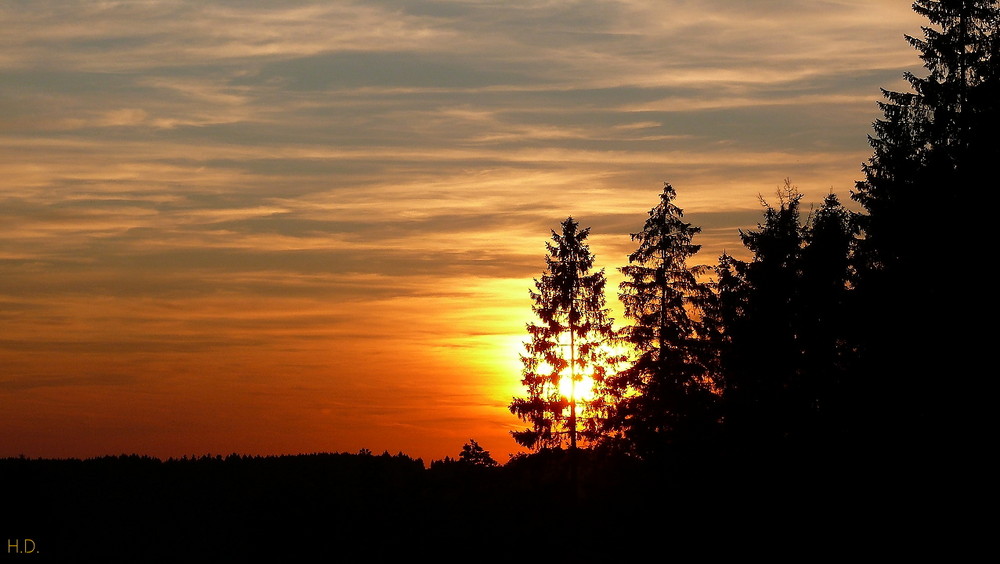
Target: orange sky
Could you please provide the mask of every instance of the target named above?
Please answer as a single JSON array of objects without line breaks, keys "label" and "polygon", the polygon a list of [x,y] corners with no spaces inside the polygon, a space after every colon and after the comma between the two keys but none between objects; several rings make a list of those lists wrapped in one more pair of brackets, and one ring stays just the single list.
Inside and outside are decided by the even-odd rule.
[{"label": "orange sky", "polygon": [[790,177],[812,202],[835,190],[845,200],[870,150],[866,142],[880,86],[902,89],[901,72],[920,68],[902,33],[918,33],[921,22],[903,2],[686,2],[618,1],[468,3],[387,1],[353,2],[25,2],[1,7],[0,59],[0,456],[81,457],[134,452],[164,457],[211,453],[271,454],[328,451],[399,451],[428,460],[454,455],[473,437],[502,461],[517,448],[508,433],[521,425],[506,409],[519,387],[519,344],[531,315],[527,291],[544,267],[544,241],[568,214],[592,228],[591,247],[615,289],[631,242],[666,180],[673,184],[689,221],[702,227],[703,262],[713,263],[723,250],[741,254],[737,229],[757,222],[759,202]]}]

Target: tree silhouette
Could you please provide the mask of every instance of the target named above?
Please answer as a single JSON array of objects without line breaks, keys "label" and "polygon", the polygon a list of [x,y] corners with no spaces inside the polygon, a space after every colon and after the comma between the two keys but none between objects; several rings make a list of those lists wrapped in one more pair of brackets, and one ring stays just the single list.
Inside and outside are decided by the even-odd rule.
[{"label": "tree silhouette", "polygon": [[691,241],[701,229],[683,221],[683,211],[674,204],[675,190],[666,182],[658,204],[652,208],[642,230],[630,236],[639,246],[629,257],[629,265],[619,269],[627,278],[620,286],[620,298],[625,307],[625,316],[633,322],[622,330],[623,339],[633,347],[637,356],[633,364],[610,379],[617,401],[608,425],[625,436],[629,449],[643,456],[654,456],[670,443],[704,437],[714,426],[713,406],[715,398],[711,388],[718,383],[717,354],[712,337],[713,327],[706,323],[705,310],[715,307],[715,297],[710,285],[698,279],[708,271],[707,266],[688,266],[687,261],[701,249]]},{"label": "tree silhouette", "polygon": [[886,435],[946,441],[950,422],[973,410],[957,408],[964,402],[960,389],[976,388],[968,379],[981,372],[961,350],[972,350],[965,332],[955,329],[957,318],[976,308],[960,277],[949,275],[953,264],[971,263],[971,246],[956,245],[953,236],[958,226],[928,221],[949,195],[963,194],[993,176],[989,170],[1000,158],[1000,8],[996,0],[918,0],[912,7],[929,21],[921,38],[907,36],[907,41],[918,51],[926,69],[926,77],[905,73],[911,92],[883,91],[882,118],[874,122],[873,155],[863,167],[865,179],[857,183],[853,196],[867,212],[860,216],[864,236],[859,245],[857,325],[860,330],[858,345],[871,398],[866,411]]},{"label": "tree silhouette", "polygon": [[492,468],[497,466],[498,464],[484,448],[477,443],[474,439],[470,439],[470,441],[464,445],[462,451],[459,455],[459,463],[471,466]]},{"label": "tree silhouette", "polygon": [[796,322],[799,348],[801,355],[798,369],[803,376],[800,388],[801,400],[809,405],[808,432],[812,435],[819,433],[829,438],[839,435],[850,427],[848,423],[854,416],[856,397],[864,392],[864,384],[852,376],[856,368],[856,343],[855,319],[851,312],[853,304],[851,292],[854,270],[853,250],[858,230],[854,215],[843,207],[836,195],[829,194],[820,207],[809,214],[803,234],[804,244],[799,257],[798,307]]},{"label": "tree silhouette", "polygon": [[917,241],[913,236],[924,223],[924,211],[935,195],[950,189],[963,189],[984,179],[986,168],[1000,157],[1000,144],[996,139],[1000,117],[1000,10],[995,0],[921,0],[914,3],[914,10],[927,18],[934,27],[923,27],[924,38],[905,37],[918,50],[928,72],[926,78],[905,73],[913,92],[882,91],[886,100],[879,105],[885,116],[874,123],[875,136],[869,138],[875,152],[864,168],[865,180],[858,182],[853,197],[869,212],[862,217],[865,237],[863,247],[869,268],[892,270],[922,263],[929,250],[944,250],[950,243],[944,238],[927,238]]},{"label": "tree silhouette", "polygon": [[613,336],[612,321],[605,306],[604,287],[606,282],[603,270],[592,273],[594,258],[586,242],[590,229],[578,229],[578,223],[569,217],[562,224],[562,234],[552,233],[552,242],[547,242],[546,272],[535,283],[536,291],[529,292],[534,303],[532,307],[540,322],[526,325],[531,340],[525,343],[526,354],[522,355],[522,384],[527,388],[527,398],[514,398],[509,407],[511,412],[531,425],[528,429],[511,432],[517,443],[529,448],[561,447],[565,444],[575,449],[580,438],[591,443],[601,434],[603,402],[599,396],[593,400],[582,400],[577,393],[577,386],[586,375],[593,379],[595,388],[601,389],[610,364],[614,361],[605,346]]},{"label": "tree silhouette", "polygon": [[718,274],[720,324],[726,328],[722,355],[726,374],[727,427],[742,441],[813,440],[842,426],[847,415],[844,403],[850,383],[846,382],[852,363],[849,305],[852,248],[856,231],[853,217],[832,194],[802,223],[800,209],[802,195],[787,179],[776,207],[765,202],[764,218],[756,230],[740,231],[744,244],[754,255],[748,264],[724,254],[720,259]]},{"label": "tree silhouette", "polygon": [[779,206],[775,207],[760,199],[765,208],[763,221],[756,230],[739,231],[744,244],[753,254],[752,262],[746,263],[725,255],[720,258],[719,276],[722,323],[726,329],[727,344],[725,352],[727,427],[743,439],[756,441],[784,436],[789,430],[794,411],[802,407],[791,398],[795,393],[799,355],[795,315],[799,270],[799,254],[804,241],[799,209],[802,195],[786,180],[785,188],[779,191]]}]

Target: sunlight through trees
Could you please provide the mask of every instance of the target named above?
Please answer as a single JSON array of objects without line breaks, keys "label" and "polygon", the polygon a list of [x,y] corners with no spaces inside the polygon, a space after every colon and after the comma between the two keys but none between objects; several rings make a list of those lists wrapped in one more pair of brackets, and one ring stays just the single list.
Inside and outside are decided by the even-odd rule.
[{"label": "sunlight through trees", "polygon": [[[561,234],[552,231],[552,242],[547,242],[546,271],[541,278],[535,280],[536,291],[530,293],[539,322],[526,325],[530,339],[525,345],[526,354],[522,355],[522,384],[527,388],[527,397],[514,398],[510,406],[511,412],[530,424],[529,428],[511,433],[518,443],[532,449],[565,446],[576,448],[580,440],[590,443],[600,436],[603,425],[601,416],[604,404],[599,391],[590,401],[584,396],[593,392],[578,389],[585,377],[593,380],[595,389],[601,389],[614,361],[607,346],[613,337],[612,321],[605,306],[604,288],[606,282],[603,269],[592,273],[594,258],[586,242],[590,229],[579,229],[579,224],[571,217],[563,221]],[[565,392],[568,378],[570,391]]]}]

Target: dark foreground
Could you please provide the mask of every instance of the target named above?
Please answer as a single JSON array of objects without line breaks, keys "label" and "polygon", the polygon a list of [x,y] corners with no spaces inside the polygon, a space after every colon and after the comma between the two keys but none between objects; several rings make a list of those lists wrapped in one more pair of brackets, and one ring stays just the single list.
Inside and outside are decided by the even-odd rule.
[{"label": "dark foreground", "polygon": [[902,478],[816,456],[775,458],[698,456],[698,463],[642,464],[632,459],[593,453],[556,451],[513,460],[501,468],[488,468],[453,462],[425,469],[422,462],[403,455],[325,454],[273,457],[211,457],[165,461],[136,455],[85,460],[0,459],[0,477],[4,486],[1,522],[9,545],[3,557],[19,561],[236,561],[247,558],[287,561],[432,557],[446,560],[531,561],[574,554],[589,562],[607,556],[630,559],[665,554],[710,556],[748,554],[805,558],[833,554],[897,555],[941,535],[940,500],[928,487],[913,493]]}]

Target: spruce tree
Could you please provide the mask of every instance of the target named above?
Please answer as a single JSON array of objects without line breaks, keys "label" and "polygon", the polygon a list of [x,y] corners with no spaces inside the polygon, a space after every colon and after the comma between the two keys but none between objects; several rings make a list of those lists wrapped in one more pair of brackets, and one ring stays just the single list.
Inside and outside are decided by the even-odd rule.
[{"label": "spruce tree", "polygon": [[[514,398],[509,407],[511,412],[530,424],[530,428],[512,432],[514,439],[523,446],[534,449],[568,446],[575,449],[579,442],[594,443],[603,429],[603,402],[600,395],[613,360],[608,347],[614,336],[611,319],[605,304],[604,289],[606,282],[603,269],[592,273],[595,258],[586,242],[590,228],[580,229],[578,223],[570,216],[562,224],[562,234],[552,231],[552,242],[547,243],[546,270],[541,279],[535,279],[535,291],[530,292],[534,311],[540,322],[527,324],[530,340],[525,344],[526,354],[522,355],[522,384],[527,388],[527,397]],[[578,388],[586,378],[592,379],[596,393],[594,399],[585,399]]]},{"label": "spruce tree", "polygon": [[[907,36],[907,41],[917,50],[927,72],[924,76],[906,73],[911,92],[883,91],[882,118],[874,123],[873,156],[863,167],[865,180],[858,182],[853,196],[865,209],[860,218],[864,234],[859,246],[855,322],[860,331],[857,343],[867,384],[865,416],[871,427],[867,434],[900,444],[899,437],[907,437],[913,449],[930,441],[944,444],[956,429],[955,422],[972,410],[961,407],[966,386],[978,387],[973,378],[980,370],[968,362],[976,347],[961,330],[964,313],[975,307],[960,277],[948,274],[972,259],[972,244],[957,245],[954,236],[960,226],[935,220],[950,203],[991,177],[987,168],[1000,160],[1000,68],[1000,8],[995,0],[917,0],[912,8],[928,20],[921,38]],[[972,210],[968,217],[974,228],[982,223],[981,211]]]},{"label": "spruce tree", "polygon": [[936,257],[939,250],[948,254],[951,243],[942,237],[914,238],[925,222],[926,210],[935,197],[962,190],[985,179],[986,167],[1000,159],[1000,144],[996,138],[1000,120],[1000,9],[996,0],[919,0],[912,5],[914,10],[928,19],[931,25],[922,28],[923,38],[906,36],[907,41],[918,50],[928,72],[923,78],[910,73],[903,74],[913,88],[911,92],[882,91],[885,98],[879,105],[884,117],[874,123],[875,136],[869,138],[875,152],[864,168],[865,180],[858,182],[853,196],[867,211],[862,217],[865,238],[861,248],[869,270],[916,269],[928,254]]},{"label": "spruce tree", "polygon": [[854,265],[853,249],[856,242],[857,228],[854,214],[843,207],[836,195],[830,193],[820,206],[809,214],[803,233],[803,247],[800,253],[796,319],[798,348],[801,352],[799,371],[803,378],[799,387],[800,399],[808,405],[808,419],[803,422],[804,432],[814,437],[838,440],[848,428],[848,423],[854,416],[854,397],[863,391],[863,385],[851,375],[855,369],[855,320],[850,314]]},{"label": "spruce tree", "polygon": [[725,402],[728,436],[740,443],[802,446],[838,436],[853,414],[846,406],[848,396],[859,391],[849,375],[854,355],[848,310],[852,269],[852,251],[856,230],[853,217],[832,194],[802,222],[800,208],[803,195],[787,179],[784,188],[779,190],[777,207],[764,201],[764,217],[755,230],[740,231],[744,244],[754,255],[748,263],[723,254],[717,268],[719,299],[718,315],[726,333],[721,348],[726,379]]},{"label": "spruce tree", "polygon": [[800,273],[800,259],[804,238],[799,209],[802,196],[786,179],[785,187],[778,192],[779,205],[775,207],[760,199],[765,208],[763,220],[755,230],[740,230],[741,240],[754,257],[748,263],[725,255],[720,259],[719,274],[721,324],[725,327],[726,341],[724,352],[726,423],[730,435],[741,442],[773,442],[796,434],[808,406],[798,399],[800,383],[798,368],[801,361],[797,316]]},{"label": "spruce tree", "polygon": [[714,307],[714,295],[709,284],[700,279],[709,267],[689,265],[689,261],[701,248],[692,242],[701,229],[683,221],[683,211],[674,204],[675,190],[666,183],[657,206],[652,208],[642,230],[630,236],[639,246],[629,257],[629,265],[620,268],[626,279],[620,286],[620,297],[631,324],[622,329],[622,338],[634,349],[634,363],[614,377],[611,386],[618,398],[609,423],[614,432],[623,434],[628,449],[646,457],[659,455],[670,445],[706,439],[715,428],[713,387],[718,384],[717,355],[711,336],[713,332],[704,315],[705,310]]}]

